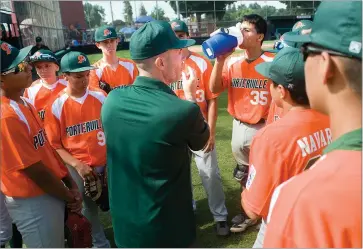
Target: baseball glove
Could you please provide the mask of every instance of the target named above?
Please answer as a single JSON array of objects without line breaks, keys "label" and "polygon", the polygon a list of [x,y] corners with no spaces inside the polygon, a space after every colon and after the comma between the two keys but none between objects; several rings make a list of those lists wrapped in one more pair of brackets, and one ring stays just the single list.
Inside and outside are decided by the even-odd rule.
[{"label": "baseball glove", "polygon": [[98,174],[98,178],[100,179],[102,187],[102,191],[101,195],[96,201],[96,203],[100,208],[103,212],[105,212],[109,211],[110,208],[109,205],[108,186],[107,181],[107,168],[106,166],[104,172],[100,173],[96,173]]},{"label": "baseball glove", "polygon": [[107,94],[111,91],[113,90],[111,86],[107,83],[102,81],[99,81],[99,85],[100,89],[101,89],[107,93]]},{"label": "baseball glove", "polygon": [[83,215],[66,211],[65,232],[66,247],[73,248],[92,248],[92,242],[91,225],[90,223]]},{"label": "baseball glove", "polygon": [[93,175],[93,180],[91,180],[88,178],[87,177],[84,181],[84,187],[85,195],[89,197],[94,201],[96,201],[101,196],[102,192],[102,184],[101,180],[98,175],[98,174],[92,171]]}]

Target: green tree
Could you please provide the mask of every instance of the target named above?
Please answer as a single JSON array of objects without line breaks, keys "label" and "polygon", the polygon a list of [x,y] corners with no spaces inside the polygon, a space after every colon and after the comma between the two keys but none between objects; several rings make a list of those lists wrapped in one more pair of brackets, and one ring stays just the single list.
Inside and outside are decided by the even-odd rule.
[{"label": "green tree", "polygon": [[147,12],[143,4],[141,2],[140,10],[139,11],[139,15],[142,16],[147,16]]},{"label": "green tree", "polygon": [[286,5],[286,10],[288,10],[289,14],[292,15],[310,15],[314,14],[318,6],[320,5],[321,1],[279,1],[282,3]]},{"label": "green tree", "polygon": [[133,12],[132,7],[129,1],[123,1],[124,5],[124,19],[127,24],[131,25],[133,21]]},{"label": "green tree", "polygon": [[[198,23],[198,26],[201,21],[201,18],[202,14],[207,14],[212,15],[210,14],[214,12],[214,7],[215,5],[216,12],[216,16],[217,20],[221,20],[225,14],[227,5],[229,5],[237,1],[178,1],[179,3],[180,14],[184,17],[188,17],[186,15],[190,16],[188,15],[196,14],[196,18]],[[174,1],[168,1],[170,5],[176,13],[176,2]]]},{"label": "green tree", "polygon": [[161,20],[168,21],[169,23],[170,19],[167,17],[165,17],[165,13],[164,10],[156,6],[155,6],[151,13],[151,17],[152,17],[157,20]]},{"label": "green tree", "polygon": [[96,4],[94,5],[87,2],[87,3],[84,4],[84,11],[87,23],[88,23],[89,28],[95,28],[100,26],[105,23],[104,22],[105,11],[104,8]]}]

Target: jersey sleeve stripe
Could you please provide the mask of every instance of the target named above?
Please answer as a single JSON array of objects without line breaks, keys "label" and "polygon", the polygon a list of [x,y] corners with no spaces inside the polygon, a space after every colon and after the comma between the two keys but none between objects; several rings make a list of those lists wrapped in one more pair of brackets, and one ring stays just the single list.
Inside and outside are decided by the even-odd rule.
[{"label": "jersey sleeve stripe", "polygon": [[42,86],[42,85],[43,84],[39,83],[35,85],[30,87],[27,89],[28,97],[29,100],[32,105],[34,106],[34,104],[36,96],[38,93]]},{"label": "jersey sleeve stripe", "polygon": [[124,67],[128,70],[129,73],[131,78],[133,78],[133,74],[134,68],[135,67],[133,63],[124,61],[119,61],[119,65],[120,65]]},{"label": "jersey sleeve stripe", "polygon": [[199,68],[202,74],[203,73],[207,70],[207,62],[203,59],[193,55],[191,55],[190,58],[192,60],[196,63]]},{"label": "jersey sleeve stripe", "polygon": [[28,122],[23,113],[20,109],[19,104],[12,100],[10,100],[10,105],[14,111],[18,116],[21,121],[24,122],[28,129],[29,135],[30,133],[30,127]]},{"label": "jersey sleeve stripe", "polygon": [[52,112],[55,117],[59,120],[62,112],[63,106],[68,98],[68,96],[67,94],[63,94],[53,102],[52,107]]},{"label": "jersey sleeve stripe", "polygon": [[264,54],[262,54],[261,57],[265,62],[272,62],[274,58],[272,57],[267,56]]},{"label": "jersey sleeve stripe", "polygon": [[63,85],[66,86],[67,86],[67,81],[63,79],[59,79],[59,81],[58,82]]},{"label": "jersey sleeve stripe", "polygon": [[103,69],[104,68],[100,67],[96,69],[95,72],[98,78],[101,79],[103,73]]},{"label": "jersey sleeve stripe", "polygon": [[289,182],[295,178],[295,176],[293,177],[279,185],[280,186],[276,187],[271,198],[271,200],[268,214],[266,223],[268,224],[270,222],[271,216],[272,213],[277,200],[280,194],[282,188]]},{"label": "jersey sleeve stripe", "polygon": [[94,91],[89,91],[89,94],[97,99],[102,103],[100,104],[103,104],[106,97],[102,92]]},{"label": "jersey sleeve stripe", "polygon": [[237,57],[232,57],[228,60],[227,65],[228,70],[229,70],[231,66],[239,61],[243,60],[244,58],[244,56],[235,56]]}]

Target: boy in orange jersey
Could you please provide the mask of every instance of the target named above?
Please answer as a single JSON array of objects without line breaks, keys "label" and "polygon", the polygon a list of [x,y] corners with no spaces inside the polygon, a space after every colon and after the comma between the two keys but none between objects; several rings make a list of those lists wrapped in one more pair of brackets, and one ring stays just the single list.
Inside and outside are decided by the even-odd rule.
[{"label": "boy in orange jersey", "polygon": [[267,215],[273,191],[278,185],[309,168],[320,156],[323,150],[331,141],[331,132],[328,117],[309,108],[309,101],[306,94],[305,88],[304,65],[303,58],[299,50],[295,48],[283,48],[276,56],[272,62],[264,63],[256,66],[256,70],[273,81],[270,87],[270,91],[273,99],[278,107],[283,109],[285,114],[283,118],[276,121],[260,130],[255,136],[251,145],[249,174],[245,189],[242,193],[242,206],[248,216],[254,220],[262,218],[262,223],[253,248],[261,248],[263,244]]},{"label": "boy in orange jersey", "polygon": [[135,79],[138,74],[138,71],[135,63],[131,60],[123,58],[118,58],[116,54],[117,50],[117,46],[119,42],[115,29],[112,27],[104,26],[96,29],[95,33],[95,37],[96,45],[102,52],[103,56],[104,57],[92,65],[98,68],[92,71],[90,75],[90,86],[99,87],[107,93],[116,87],[124,85],[129,85],[133,83]]},{"label": "boy in orange jersey", "polygon": [[46,139],[42,123],[39,118],[35,109],[26,99],[21,97],[23,90],[29,86],[32,80],[31,69],[26,60],[31,48],[29,47],[19,50],[6,43],[1,41],[1,130],[1,191],[5,196],[5,204],[13,223],[15,223],[22,236],[23,240],[27,247],[64,247],[64,225],[65,201],[72,212],[81,212],[81,200],[76,184],[72,179],[67,169]]},{"label": "boy in orange jersey", "polygon": [[50,143],[67,165],[70,172],[73,178],[76,182],[83,196],[83,207],[82,214],[92,223],[92,229],[93,245],[102,248],[111,246],[106,238],[98,214],[98,207],[95,201],[85,194],[84,183],[86,180],[92,182],[98,176],[93,173],[101,173],[105,172],[106,156],[105,136],[102,127],[100,116],[101,108],[106,97],[106,94],[98,88],[89,87],[88,83],[90,70],[94,70],[85,54],[78,52],[68,52],[61,60],[61,67],[68,84],[66,88],[57,94],[46,107],[46,114],[44,123]]},{"label": "boy in orange jersey", "polygon": [[[196,101],[200,108],[205,119],[208,123],[210,128],[210,137],[209,141],[204,149],[199,151],[192,151],[194,155],[196,164],[205,190],[207,194],[208,198],[209,207],[216,223],[216,230],[218,235],[225,236],[229,234],[229,229],[226,221],[228,213],[225,204],[225,197],[218,166],[215,144],[215,130],[216,126],[218,105],[217,104],[217,94],[210,93],[209,84],[210,76],[212,69],[212,64],[206,59],[198,54],[185,49],[184,51],[186,59],[184,62],[184,68],[183,72],[185,75],[189,73],[189,68],[194,72],[198,80],[196,94]],[[179,20],[175,20],[170,23],[173,29],[179,39],[189,39],[188,29],[185,23]],[[182,80],[181,80],[170,85],[171,88],[180,99],[185,99]]]},{"label": "boy in orange jersey", "polygon": [[[341,2],[327,1],[320,4],[315,15],[311,36],[299,36],[291,37],[292,41],[305,43],[302,47],[302,52],[305,60],[305,72],[307,93],[312,108],[329,115],[333,141],[324,151],[324,155],[308,170],[279,186],[274,192],[270,207],[264,247],[270,248],[274,247],[327,248],[362,248],[362,28],[362,1]],[[330,20],[334,15],[334,23]]]},{"label": "boy in orange jersey", "polygon": [[[240,48],[245,49],[242,55],[227,58],[233,52],[217,57],[212,71],[210,83],[210,90],[214,93],[220,93],[228,88],[228,111],[233,118],[233,126],[231,146],[233,155],[237,163],[233,173],[234,178],[241,182],[241,189],[246,183],[248,172],[250,145],[254,136],[258,130],[265,126],[265,120],[267,116],[271,100],[270,89],[271,81],[267,78],[256,71],[255,66],[266,61],[272,61],[274,56],[272,53],[262,51],[261,47],[266,33],[267,27],[266,21],[260,16],[255,14],[243,16],[241,24],[241,31],[243,35],[243,42]],[[255,224],[257,222],[248,219],[243,212],[232,219],[233,226],[231,228],[231,232],[243,232],[247,227]]]},{"label": "boy in orange jersey", "polygon": [[64,79],[59,79],[57,76],[57,71],[59,71],[59,65],[58,61],[55,56],[51,51],[47,50],[39,50],[30,57],[30,61],[35,68],[37,73],[40,78],[34,82],[30,87],[26,89],[24,93],[24,97],[28,98],[33,105],[37,110],[41,120],[44,121],[45,110],[44,110],[46,105],[51,98],[66,87],[67,83]]}]

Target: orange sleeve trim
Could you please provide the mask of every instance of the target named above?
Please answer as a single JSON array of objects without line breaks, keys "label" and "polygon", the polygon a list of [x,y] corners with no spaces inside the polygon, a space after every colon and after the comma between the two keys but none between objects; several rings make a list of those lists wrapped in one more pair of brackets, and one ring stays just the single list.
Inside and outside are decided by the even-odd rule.
[{"label": "orange sleeve trim", "polygon": [[241,201],[242,201],[244,205],[242,206],[246,207],[246,205],[248,209],[247,211],[253,212],[255,214],[261,217],[262,216],[261,212],[263,211],[261,210],[255,206],[250,203],[248,199],[248,197],[246,197],[246,190],[244,190],[241,195]]}]

